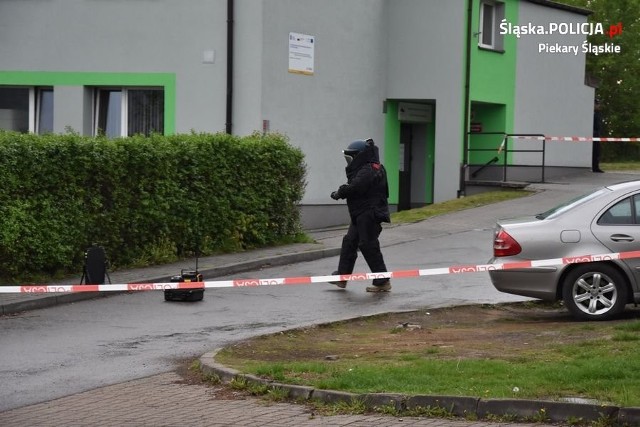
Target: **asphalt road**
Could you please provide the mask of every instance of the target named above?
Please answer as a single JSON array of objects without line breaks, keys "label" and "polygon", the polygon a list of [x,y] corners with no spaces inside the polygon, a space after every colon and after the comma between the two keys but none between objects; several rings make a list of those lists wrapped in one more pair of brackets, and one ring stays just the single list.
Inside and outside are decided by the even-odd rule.
[{"label": "asphalt road", "polygon": [[[195,358],[206,352],[234,341],[303,325],[327,322],[375,313],[471,303],[513,300],[511,296],[498,293],[491,285],[485,272],[461,275],[395,280],[393,292],[386,294],[369,294],[364,291],[365,282],[352,282],[345,291],[328,284],[249,288],[207,289],[203,302],[193,304],[165,303],[160,292],[148,292],[125,294],[33,311],[0,319],[0,383],[0,411],[49,400],[102,386],[171,370],[178,359]],[[469,231],[452,235],[400,244],[385,249],[388,264],[397,269],[407,269],[426,264],[433,266],[466,263],[485,263],[490,256],[487,243],[491,231]],[[329,274],[335,267],[338,258],[327,259],[246,273],[243,277],[264,278]]]},{"label": "asphalt road", "polygon": [[[0,411],[11,409],[133,379],[173,370],[178,360],[198,357],[211,350],[242,339],[301,326],[385,312],[421,309],[453,305],[521,300],[522,298],[499,293],[493,289],[486,272],[394,280],[392,293],[385,294],[369,294],[364,291],[365,282],[352,282],[344,291],[329,284],[213,289],[206,290],[204,301],[191,304],[165,303],[160,292],[146,292],[125,294],[0,317]],[[589,175],[585,182],[559,188],[566,190],[540,197],[532,196],[526,200],[479,208],[445,216],[416,225],[384,230],[382,239],[389,270],[441,267],[452,265],[485,263],[491,256],[492,227],[496,217],[512,216],[531,211],[538,212],[599,183]],[[245,273],[242,277],[265,278],[330,274],[336,267],[337,257]],[[597,178],[618,181],[628,177],[622,175]],[[355,271],[367,270],[360,258]]]}]

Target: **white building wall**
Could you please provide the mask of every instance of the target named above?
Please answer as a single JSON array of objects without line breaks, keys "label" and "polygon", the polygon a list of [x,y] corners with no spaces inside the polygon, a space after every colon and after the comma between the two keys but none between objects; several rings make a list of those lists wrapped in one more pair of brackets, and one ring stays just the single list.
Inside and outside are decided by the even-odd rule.
[{"label": "white building wall", "polygon": [[[521,35],[518,41],[518,47],[516,71],[516,94],[514,124],[515,133],[540,133],[553,136],[592,136],[592,126],[594,90],[584,84],[586,56],[580,49],[587,36],[582,34],[550,34],[546,35]],[[588,21],[586,16],[522,1],[519,10],[519,25],[542,25],[548,29],[550,23],[575,25]],[[547,166],[591,167],[591,143],[547,142],[545,162]],[[575,46],[579,48],[578,55],[567,53],[551,53],[539,52],[539,43],[563,46]],[[540,164],[540,154],[515,153],[514,158],[516,163],[533,165]],[[541,148],[541,144],[528,141],[520,141],[515,144],[516,149]]]}]

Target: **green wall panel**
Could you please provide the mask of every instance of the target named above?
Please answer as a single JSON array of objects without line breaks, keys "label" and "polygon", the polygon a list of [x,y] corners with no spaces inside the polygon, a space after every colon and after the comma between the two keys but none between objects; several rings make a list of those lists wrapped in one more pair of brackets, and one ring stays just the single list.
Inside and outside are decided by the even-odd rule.
[{"label": "green wall panel", "polygon": [[[480,0],[474,0],[472,10],[470,86],[470,101],[474,116],[469,118],[471,123],[481,123],[483,132],[498,132],[513,133],[516,79],[517,41],[516,37],[504,35],[503,51],[495,51],[482,48],[478,46]],[[470,148],[493,149],[500,144],[495,141],[501,137],[472,135],[469,140]],[[504,0],[504,13],[507,21],[514,24],[518,23],[519,0]],[[471,152],[469,157],[470,163],[483,163],[493,157],[497,153],[475,153]]]},{"label": "green wall panel", "polygon": [[384,163],[387,173],[390,194],[389,199],[389,204],[397,204],[399,196],[399,158],[400,122],[398,119],[398,105],[396,101],[386,101],[385,129],[385,141],[384,150],[385,156]]}]

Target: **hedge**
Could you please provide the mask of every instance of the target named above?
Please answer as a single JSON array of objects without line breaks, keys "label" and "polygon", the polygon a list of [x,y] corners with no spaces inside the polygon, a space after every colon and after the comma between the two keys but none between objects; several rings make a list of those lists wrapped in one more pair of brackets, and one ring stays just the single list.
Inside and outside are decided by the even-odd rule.
[{"label": "hedge", "polygon": [[115,139],[84,137],[76,134],[42,135],[0,132],[0,276],[4,281],[43,276],[48,277],[82,270],[85,249],[94,242],[105,248],[113,268],[172,261],[198,252],[203,255],[242,250],[276,243],[301,232],[298,205],[304,193],[306,168],[302,151],[289,145],[285,136],[273,134],[240,137],[224,134],[195,134],[139,136]]}]

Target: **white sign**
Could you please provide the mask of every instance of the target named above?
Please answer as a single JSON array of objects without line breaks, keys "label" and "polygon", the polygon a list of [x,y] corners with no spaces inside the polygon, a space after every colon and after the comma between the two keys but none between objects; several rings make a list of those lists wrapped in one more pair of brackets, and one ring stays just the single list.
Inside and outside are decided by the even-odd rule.
[{"label": "white sign", "polygon": [[288,71],[291,73],[296,73],[308,75],[313,75],[314,71],[314,53],[315,37],[313,36],[291,32],[289,35],[289,62]]}]

